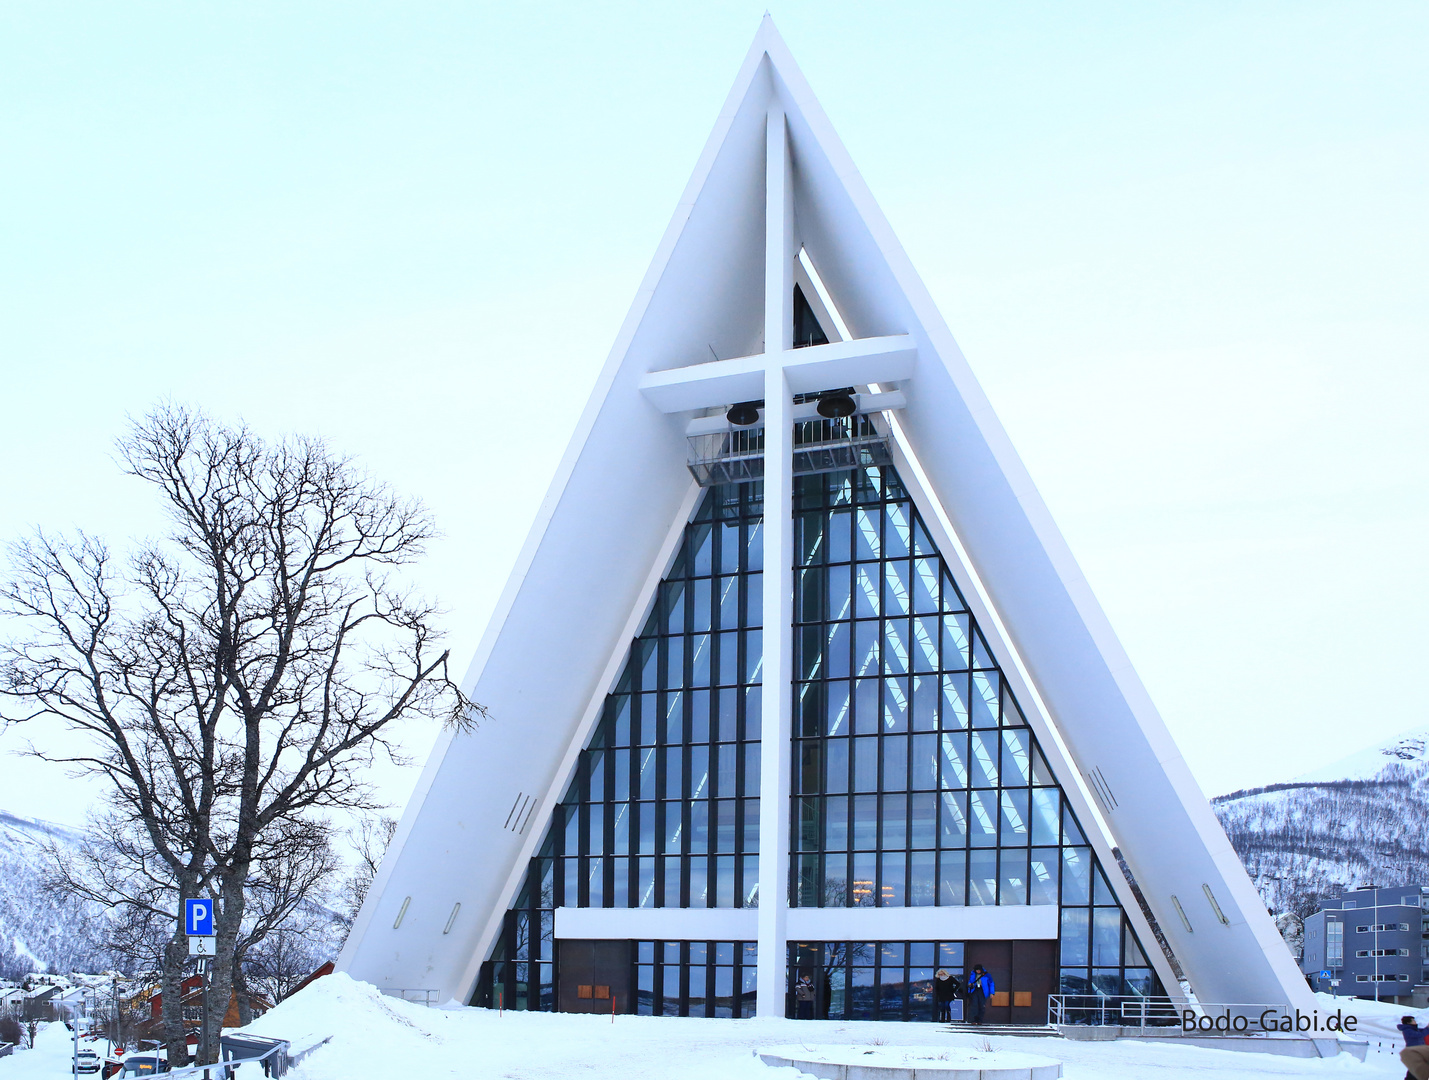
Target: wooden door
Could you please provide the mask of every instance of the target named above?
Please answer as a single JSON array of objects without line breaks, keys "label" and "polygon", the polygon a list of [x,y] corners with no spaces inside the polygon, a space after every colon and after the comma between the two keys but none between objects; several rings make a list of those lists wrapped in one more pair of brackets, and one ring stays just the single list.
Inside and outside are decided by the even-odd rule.
[{"label": "wooden door", "polygon": [[556,957],[559,1011],[587,1013],[627,1013],[632,1011],[632,993],[633,972],[632,943],[627,940],[596,940],[564,939],[557,942]]},{"label": "wooden door", "polygon": [[[988,1001],[983,1018],[984,1024],[1006,1024],[1012,1022],[1009,988],[1012,971],[1013,943],[1009,941],[968,941],[965,948],[966,981],[970,985],[974,966],[981,964],[994,981],[996,992]],[[971,1012],[966,1006],[964,1016],[970,1018]]]},{"label": "wooden door", "polygon": [[1057,941],[1053,940],[1019,940],[1011,943],[1011,975],[1006,988],[1011,992],[1010,1006],[1012,1023],[1044,1025],[1048,1022],[1048,996],[1055,992],[1056,958]]}]

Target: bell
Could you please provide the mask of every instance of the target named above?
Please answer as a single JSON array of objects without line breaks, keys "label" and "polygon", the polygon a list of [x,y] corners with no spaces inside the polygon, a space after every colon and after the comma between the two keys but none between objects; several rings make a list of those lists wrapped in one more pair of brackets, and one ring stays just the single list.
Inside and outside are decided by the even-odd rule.
[{"label": "bell", "polygon": [[759,410],[756,402],[741,402],[728,407],[726,418],[732,425],[743,427],[751,426],[757,423],[759,419]]},{"label": "bell", "polygon": [[843,418],[853,415],[857,408],[855,401],[849,394],[838,393],[819,397],[816,409],[818,415],[828,419],[836,419]]}]

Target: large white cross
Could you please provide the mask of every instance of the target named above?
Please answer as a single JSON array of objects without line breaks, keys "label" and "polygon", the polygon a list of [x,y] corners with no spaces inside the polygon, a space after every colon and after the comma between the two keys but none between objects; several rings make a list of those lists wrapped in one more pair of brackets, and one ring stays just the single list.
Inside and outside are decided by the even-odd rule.
[{"label": "large white cross", "polygon": [[793,572],[792,567],[792,396],[837,387],[892,383],[910,378],[916,361],[916,346],[908,334],[859,339],[793,348],[794,233],[789,144],[784,110],[772,109],[767,116],[765,292],[765,352],[751,356],[714,361],[650,373],[639,384],[644,397],[664,413],[686,412],[763,399],[764,407],[763,669],[762,678],[757,1014],[781,1018],[785,1012],[787,953],[787,916],[790,881]]}]

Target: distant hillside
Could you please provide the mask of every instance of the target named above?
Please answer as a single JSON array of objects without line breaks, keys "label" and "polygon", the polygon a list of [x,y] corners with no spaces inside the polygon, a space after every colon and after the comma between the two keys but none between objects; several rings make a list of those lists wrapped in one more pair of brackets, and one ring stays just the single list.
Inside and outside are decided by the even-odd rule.
[{"label": "distant hillside", "polygon": [[1303,917],[1315,911],[1317,900],[1342,886],[1364,884],[1429,884],[1429,730],[1415,729],[1288,782],[1232,792],[1211,801],[1231,841],[1269,907],[1276,912],[1289,911]]},{"label": "distant hillside", "polygon": [[56,971],[102,971],[114,966],[100,942],[103,912],[98,906],[78,899],[70,903],[56,902],[41,889],[47,859],[44,849],[51,844],[75,848],[83,842],[83,834],[66,826],[19,817],[0,810],[0,978],[11,978],[52,965]]}]

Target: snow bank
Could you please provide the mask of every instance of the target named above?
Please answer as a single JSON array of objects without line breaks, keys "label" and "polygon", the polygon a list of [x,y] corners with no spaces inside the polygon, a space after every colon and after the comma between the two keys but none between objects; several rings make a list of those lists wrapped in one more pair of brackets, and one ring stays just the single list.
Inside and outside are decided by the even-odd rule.
[{"label": "snow bank", "polygon": [[1322,1016],[1339,1011],[1347,1016],[1354,1015],[1358,1021],[1355,1032],[1351,1037],[1364,1039],[1373,1045],[1377,1042],[1396,1051],[1403,1046],[1403,1040],[1397,1026],[1402,1016],[1413,1015],[1421,1027],[1429,1026],[1429,1009],[1417,1010],[1392,1003],[1357,999],[1317,992],[1315,996]]},{"label": "snow bank", "polygon": [[[1249,1077],[1368,1078],[1403,1075],[1396,1058],[1388,1050],[1363,1065],[1346,1054],[1330,1060],[1285,1058],[1190,1046],[1127,1042],[1095,1043],[949,1033],[935,1024],[772,1020],[729,1020],[625,1016],[519,1013],[467,1008],[435,1010],[383,996],[373,987],[338,974],[320,979],[249,1026],[251,1033],[291,1040],[295,1051],[317,1047],[290,1075],[292,1080],[755,1080],[801,1080],[797,1069],[766,1067],[755,1054],[783,1046],[841,1046],[934,1056],[979,1051],[1024,1053],[1061,1059],[1066,1080],[1245,1080]],[[0,1060],[0,1080],[23,1080],[5,1073]]]}]

